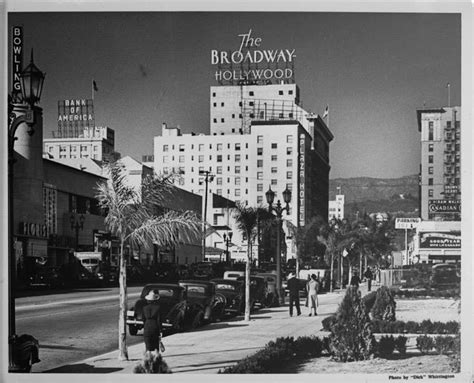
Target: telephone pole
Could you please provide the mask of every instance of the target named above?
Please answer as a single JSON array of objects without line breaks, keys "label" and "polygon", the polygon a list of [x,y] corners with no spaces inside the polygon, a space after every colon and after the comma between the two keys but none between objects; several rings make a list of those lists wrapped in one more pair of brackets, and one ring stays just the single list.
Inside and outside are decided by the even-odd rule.
[{"label": "telephone pole", "polygon": [[200,170],[198,175],[203,175],[206,177],[204,178],[205,186],[204,205],[204,209],[202,217],[202,261],[206,260],[205,259],[206,236],[206,225],[207,209],[208,187],[208,183],[213,181],[214,177],[214,176],[210,171]]}]

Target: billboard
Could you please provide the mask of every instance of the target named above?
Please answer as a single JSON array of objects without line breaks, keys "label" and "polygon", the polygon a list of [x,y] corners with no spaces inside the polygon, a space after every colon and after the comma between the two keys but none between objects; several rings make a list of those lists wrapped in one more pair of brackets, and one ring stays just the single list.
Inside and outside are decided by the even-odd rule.
[{"label": "billboard", "polygon": [[95,122],[93,100],[91,99],[74,99],[70,100],[58,100],[58,127],[57,138],[76,138],[83,134],[84,128],[95,128]]},{"label": "billboard", "polygon": [[430,213],[461,213],[461,200],[436,199],[428,201],[428,209]]},{"label": "billboard", "polygon": [[420,248],[428,249],[441,248],[457,248],[457,249],[461,248],[461,238],[460,234],[456,235],[457,234],[445,234],[437,232],[433,233],[421,233],[420,238]]}]

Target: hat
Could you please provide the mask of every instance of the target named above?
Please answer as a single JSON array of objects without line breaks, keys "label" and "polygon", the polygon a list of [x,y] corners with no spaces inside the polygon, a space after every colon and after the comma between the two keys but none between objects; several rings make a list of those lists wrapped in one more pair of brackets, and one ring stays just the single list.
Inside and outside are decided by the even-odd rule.
[{"label": "hat", "polygon": [[294,278],[295,276],[295,274],[291,272],[288,274],[288,279]]},{"label": "hat", "polygon": [[143,298],[148,301],[152,301],[159,300],[160,298],[160,296],[157,290],[150,290],[146,296]]}]

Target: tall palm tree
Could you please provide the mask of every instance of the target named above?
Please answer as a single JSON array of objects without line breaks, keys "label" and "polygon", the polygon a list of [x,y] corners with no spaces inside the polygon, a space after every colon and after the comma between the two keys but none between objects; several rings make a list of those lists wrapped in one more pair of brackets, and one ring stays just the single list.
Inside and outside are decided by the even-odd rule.
[{"label": "tall palm tree", "polygon": [[152,177],[145,179],[140,191],[129,184],[124,167],[117,162],[108,167],[109,179],[98,184],[96,196],[100,206],[105,213],[105,224],[111,234],[117,237],[120,245],[119,264],[120,275],[119,280],[119,299],[120,305],[118,326],[119,330],[119,360],[128,360],[128,354],[126,340],[126,312],[127,308],[126,259],[124,255],[124,245],[129,244],[133,246],[146,246],[153,243],[162,246],[175,245],[179,243],[188,242],[198,239],[200,234],[200,222],[194,214],[190,212],[165,211],[162,207],[168,196],[172,193],[174,188],[168,180]]},{"label": "tall palm tree", "polygon": [[245,308],[244,321],[250,321],[250,270],[251,246],[253,238],[256,234],[257,225],[259,221],[262,222],[262,218],[268,217],[268,211],[260,207],[249,207],[242,203],[237,203],[234,212],[234,219],[236,220],[237,228],[240,230],[247,240],[247,251],[245,275]]}]

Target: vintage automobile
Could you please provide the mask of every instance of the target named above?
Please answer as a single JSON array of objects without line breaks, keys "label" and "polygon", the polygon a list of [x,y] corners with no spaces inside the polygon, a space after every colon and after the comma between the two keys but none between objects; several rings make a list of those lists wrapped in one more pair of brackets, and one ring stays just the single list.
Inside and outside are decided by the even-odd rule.
[{"label": "vintage automobile", "polygon": [[435,264],[432,268],[430,283],[432,287],[452,287],[459,286],[460,282],[460,269],[454,264]]},{"label": "vintage automobile", "polygon": [[188,309],[186,298],[186,289],[176,284],[146,284],[142,290],[140,297],[136,302],[132,310],[127,310],[127,323],[130,335],[137,335],[138,331],[143,328],[143,308],[146,304],[145,296],[152,290],[158,290],[160,297],[160,313],[163,329],[169,329],[177,331],[182,331],[186,324]]},{"label": "vintage automobile", "polygon": [[226,304],[224,310],[225,314],[232,315],[239,315],[243,313],[245,309],[245,287],[241,281],[232,280],[228,279],[214,279],[210,280],[215,284],[216,293],[222,294],[226,299]]},{"label": "vintage automobile", "polygon": [[267,295],[265,303],[266,308],[267,307],[272,307],[279,306],[279,304],[277,292],[277,288],[276,273],[259,273],[255,276],[263,277],[265,280],[267,287]]},{"label": "vintage automobile", "polygon": [[216,292],[215,284],[209,281],[197,280],[182,280],[178,284],[186,290],[187,302],[186,322],[190,328],[195,328],[200,326],[203,324],[221,320],[224,314],[226,303],[226,297],[220,293]]},{"label": "vintage automobile", "polygon": [[229,270],[224,272],[223,279],[236,280],[240,277],[244,277],[245,275],[245,271],[233,270]]},{"label": "vintage automobile", "polygon": [[[250,302],[251,302],[250,306],[253,310],[257,306],[261,307],[265,306],[267,299],[267,285],[264,278],[260,276],[250,275]],[[236,281],[241,281],[245,284],[245,277],[239,277]]]}]

